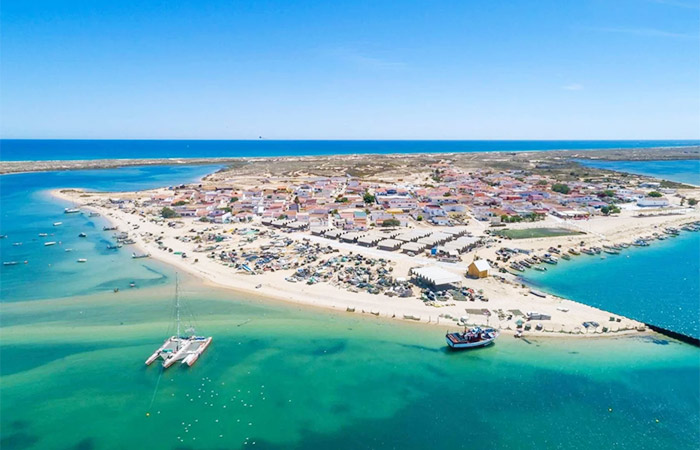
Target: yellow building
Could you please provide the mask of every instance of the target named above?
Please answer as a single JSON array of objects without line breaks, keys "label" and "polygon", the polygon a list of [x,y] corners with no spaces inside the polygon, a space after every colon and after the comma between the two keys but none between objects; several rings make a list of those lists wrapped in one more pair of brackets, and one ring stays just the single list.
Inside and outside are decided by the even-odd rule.
[{"label": "yellow building", "polygon": [[474,260],[468,267],[467,273],[470,277],[477,278],[484,278],[489,276],[491,268],[486,260]]}]

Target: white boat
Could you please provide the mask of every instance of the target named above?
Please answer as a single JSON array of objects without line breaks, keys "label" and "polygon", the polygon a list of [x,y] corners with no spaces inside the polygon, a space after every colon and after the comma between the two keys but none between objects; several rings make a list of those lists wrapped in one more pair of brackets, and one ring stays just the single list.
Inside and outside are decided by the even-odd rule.
[{"label": "white boat", "polygon": [[492,328],[483,329],[479,327],[471,328],[467,329],[466,326],[463,332],[446,333],[446,341],[449,346],[454,349],[465,349],[483,347],[492,344],[499,335],[499,331]]},{"label": "white boat", "polygon": [[56,242],[54,241],[48,241],[50,242],[46,242],[45,241],[44,246],[52,246],[56,244]]},{"label": "white boat", "polygon": [[87,262],[87,259],[85,258],[80,258],[76,261],[79,263],[83,263]]},{"label": "white boat", "polygon": [[59,226],[63,224],[62,222],[54,222],[53,225],[55,227]]},{"label": "white boat", "polygon": [[193,365],[212,342],[213,338],[211,337],[196,336],[192,327],[185,330],[186,334],[182,335],[181,330],[180,307],[178,281],[176,276],[175,308],[176,310],[176,321],[177,327],[176,334],[168,338],[145,362],[146,365],[150,365],[159,358],[163,360],[162,365],[166,369],[178,361],[189,366]]},{"label": "white boat", "polygon": [[70,214],[79,213],[80,211],[80,209],[78,208],[65,208],[64,211],[65,214]]},{"label": "white boat", "polygon": [[132,253],[132,258],[135,259],[148,258],[150,255],[146,253],[136,254],[138,253]]}]

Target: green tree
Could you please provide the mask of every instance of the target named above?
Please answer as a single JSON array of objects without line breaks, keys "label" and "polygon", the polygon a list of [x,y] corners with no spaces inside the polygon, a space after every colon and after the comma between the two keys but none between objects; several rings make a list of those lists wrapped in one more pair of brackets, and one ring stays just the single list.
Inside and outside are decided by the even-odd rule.
[{"label": "green tree", "polygon": [[376,197],[370,193],[369,192],[365,192],[363,196],[364,203],[368,204],[372,204],[376,202]]},{"label": "green tree", "polygon": [[658,198],[663,196],[662,195],[660,192],[656,191],[652,191],[647,194],[650,197]]},{"label": "green tree", "polygon": [[160,214],[164,218],[169,219],[167,218],[172,218],[179,217],[178,213],[172,209],[167,207],[163,207]]},{"label": "green tree", "polygon": [[561,183],[557,183],[552,185],[552,191],[564,194],[568,194],[571,190],[569,186],[565,184]]},{"label": "green tree", "polygon": [[235,196],[230,199],[230,203],[234,203],[238,201],[239,199],[239,198]]},{"label": "green tree", "polygon": [[398,219],[392,218],[393,219],[388,219],[383,221],[382,226],[385,227],[395,227],[400,226],[400,222]]},{"label": "green tree", "polygon": [[174,203],[173,202],[173,206],[182,206],[188,203],[187,201],[181,200]]},{"label": "green tree", "polygon": [[687,203],[688,201],[688,205],[693,206],[697,205],[698,204],[698,200],[694,198],[688,198]]}]

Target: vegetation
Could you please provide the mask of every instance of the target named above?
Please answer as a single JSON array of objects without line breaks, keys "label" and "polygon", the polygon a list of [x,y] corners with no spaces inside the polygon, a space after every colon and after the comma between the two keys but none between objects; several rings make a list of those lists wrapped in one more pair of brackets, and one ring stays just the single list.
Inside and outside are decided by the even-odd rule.
[{"label": "vegetation", "polygon": [[167,207],[163,207],[160,213],[162,217],[167,219],[172,218],[179,217],[178,213],[172,209]]},{"label": "vegetation", "polygon": [[663,196],[662,195],[660,192],[656,191],[652,191],[647,194],[648,197],[658,198]]},{"label": "vegetation", "polygon": [[235,196],[230,199],[230,203],[234,203],[238,201],[239,199],[239,198]]},{"label": "vegetation", "polygon": [[621,210],[620,209],[620,208],[615,205],[610,205],[608,206],[604,206],[601,208],[601,212],[605,215],[614,214],[619,214]]},{"label": "vegetation", "polygon": [[689,206],[694,206],[698,204],[698,200],[694,198],[688,198],[687,201]]},{"label": "vegetation", "polygon": [[187,204],[189,202],[182,200],[181,200],[174,203],[173,202],[173,206],[182,206]]},{"label": "vegetation", "polygon": [[602,198],[607,197],[615,197],[615,192],[612,190],[605,190],[597,194],[599,198],[600,197]]},{"label": "vegetation", "polygon": [[569,186],[565,184],[561,183],[556,183],[552,185],[552,191],[564,194],[564,195],[568,194],[571,190]]},{"label": "vegetation", "polygon": [[385,227],[395,227],[400,226],[400,221],[397,219],[391,218],[393,219],[388,219],[383,221],[382,226]]},{"label": "vegetation", "polygon": [[376,203],[376,197],[368,192],[365,192],[363,196],[363,201],[367,204],[372,204]]}]

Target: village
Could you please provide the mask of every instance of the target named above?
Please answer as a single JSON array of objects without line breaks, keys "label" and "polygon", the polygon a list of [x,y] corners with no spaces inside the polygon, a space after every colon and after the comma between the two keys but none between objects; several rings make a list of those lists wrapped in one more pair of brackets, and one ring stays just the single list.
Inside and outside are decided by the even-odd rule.
[{"label": "village", "polygon": [[215,283],[262,295],[356,312],[422,322],[489,325],[508,331],[591,335],[644,330],[644,324],[532,289],[520,274],[530,269],[543,271],[562,260],[587,254],[597,258],[613,257],[629,246],[643,246],[656,239],[671,238],[681,231],[697,231],[698,214],[692,186],[668,187],[661,182],[636,176],[622,179],[565,180],[527,170],[463,169],[441,160],[407,176],[353,176],[347,173],[325,176],[303,173],[249,177],[227,169],[208,176],[199,183],[133,193],[111,194],[64,192],[58,195],[99,211],[118,226],[123,244],[137,243],[143,252],[133,256],[154,256],[180,266]]}]

